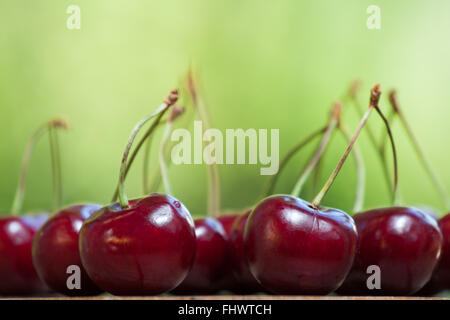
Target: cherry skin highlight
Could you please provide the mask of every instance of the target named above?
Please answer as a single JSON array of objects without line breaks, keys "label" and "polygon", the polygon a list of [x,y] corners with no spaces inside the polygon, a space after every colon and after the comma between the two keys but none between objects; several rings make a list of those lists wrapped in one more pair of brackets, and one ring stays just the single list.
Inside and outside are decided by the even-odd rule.
[{"label": "cherry skin highlight", "polygon": [[45,285],[39,278],[33,266],[32,259],[31,249],[33,237],[36,231],[44,224],[48,217],[47,213],[38,215],[27,215],[19,217],[8,217],[0,218],[0,295],[7,296],[16,296],[31,295],[39,293],[48,292],[48,288]]},{"label": "cherry skin highlight", "polygon": [[194,220],[195,225],[196,243],[196,254],[193,266],[188,275],[184,280],[172,293],[177,294],[213,294],[220,290],[220,285],[224,277],[228,271],[228,243],[224,229],[221,223],[217,220],[210,217]]},{"label": "cherry skin highlight", "polygon": [[[101,206],[92,204],[85,205],[76,205],[65,208],[59,211],[44,224],[35,234],[32,247],[33,264],[41,280],[45,283],[53,290],[62,294],[70,296],[90,296],[100,294],[102,291],[91,281],[82,265],[78,246],[79,238],[79,232],[84,221],[101,208]],[[74,289],[70,290],[67,285],[67,279],[71,275],[67,273],[67,268],[72,265],[79,266],[81,275],[81,289]]]},{"label": "cherry skin highlight", "polygon": [[81,260],[89,276],[98,287],[114,295],[152,295],[159,294],[172,290],[180,284],[188,274],[195,259],[196,240],[193,220],[187,208],[178,200],[168,195],[160,194],[153,194],[135,202],[131,207],[123,208],[117,203],[103,208],[84,223],[81,229],[79,241]]},{"label": "cherry skin highlight", "polygon": [[273,293],[282,294],[328,294],[340,286],[351,268],[354,258],[357,241],[356,227],[352,218],[342,211],[335,209],[321,208],[315,208],[309,203],[301,199],[287,195],[279,195],[264,199],[258,204],[249,216],[244,236],[244,242],[250,269],[253,275],[264,288]]},{"label": "cherry skin highlight", "polygon": [[[436,266],[440,256],[442,241],[442,236],[437,223],[435,219],[417,209],[409,207],[391,207],[371,210],[354,215],[355,222],[358,230],[358,250],[353,267],[339,293],[359,295],[363,294],[380,295],[410,295],[418,291],[430,280],[432,273]],[[381,274],[381,289],[368,290],[366,281],[369,276],[366,272],[369,265],[379,266]]]},{"label": "cherry skin highlight", "polygon": [[248,262],[244,244],[244,234],[246,223],[251,212],[249,209],[248,211],[236,219],[230,232],[231,260],[233,273],[242,291],[249,293],[263,292],[264,290],[251,273]]}]

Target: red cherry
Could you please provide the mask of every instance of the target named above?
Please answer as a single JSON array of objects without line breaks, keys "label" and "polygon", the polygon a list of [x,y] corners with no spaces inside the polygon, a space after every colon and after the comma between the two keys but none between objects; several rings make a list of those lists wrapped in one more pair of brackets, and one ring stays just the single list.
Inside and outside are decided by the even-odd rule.
[{"label": "red cherry", "polygon": [[33,266],[32,260],[31,249],[33,237],[37,229],[43,225],[48,217],[47,213],[38,215],[32,215],[17,217],[6,217],[0,218],[0,295],[31,295],[48,291],[48,289],[40,280]]},{"label": "red cherry", "polygon": [[241,215],[238,213],[227,213],[220,215],[217,219],[222,225],[224,229],[228,245],[227,261],[225,262],[227,266],[226,271],[220,285],[222,289],[230,291],[237,294],[244,294],[247,292],[242,291],[242,287],[239,284],[233,273],[233,266],[231,262],[231,251],[232,249],[230,245],[229,239],[231,230],[234,223]]},{"label": "red cherry", "polygon": [[448,214],[441,218],[438,223],[443,237],[442,248],[441,253],[440,260],[433,274],[431,279],[424,288],[417,293],[417,295],[423,295],[425,296],[434,295],[446,289],[450,289],[450,214]]},{"label": "red cherry", "polygon": [[[439,259],[442,242],[442,236],[436,221],[431,216],[411,207],[391,207],[371,210],[354,215],[355,222],[358,230],[358,244],[359,248],[356,256],[354,265],[340,292],[348,294],[404,295],[413,294],[423,287],[430,279],[433,271]],[[381,289],[368,290],[366,282],[368,277],[367,267],[371,265],[379,266],[381,273]]]},{"label": "red cherry", "polygon": [[355,225],[352,218],[341,210],[324,208],[315,209],[310,203],[296,197],[285,195],[268,197],[258,204],[249,216],[244,236],[244,242],[251,272],[263,287],[271,292],[281,294],[326,294],[331,292],[341,285],[352,265],[357,241],[357,234]]},{"label": "red cherry", "polygon": [[185,280],[172,292],[175,294],[212,294],[222,289],[220,286],[224,277],[228,271],[228,243],[224,229],[221,223],[217,220],[208,216],[207,218],[195,220],[196,248],[196,254],[193,266]]},{"label": "red cherry", "polygon": [[[61,210],[48,220],[37,232],[34,238],[32,248],[33,262],[40,279],[56,292],[71,296],[83,296],[96,295],[102,292],[90,279],[87,274],[82,265],[78,246],[79,232],[84,221],[101,208],[101,206],[89,204],[87,205],[76,205],[65,208]],[[68,280],[67,268],[72,265],[80,266],[81,276],[81,289],[76,289],[70,290],[67,286],[67,278]]]},{"label": "red cherry", "polygon": [[264,290],[251,273],[248,263],[244,243],[244,234],[246,223],[251,212],[249,209],[248,211],[236,219],[230,232],[230,241],[232,270],[242,292],[252,293],[264,291]]},{"label": "red cherry", "polygon": [[102,209],[84,223],[80,232],[80,253],[83,264],[89,276],[98,287],[110,293],[117,295],[149,295],[160,294],[171,290],[178,286],[186,277],[194,261],[196,241],[193,221],[189,212],[181,202],[169,195],[153,194],[138,201],[130,207],[124,209],[118,204],[113,204]]}]

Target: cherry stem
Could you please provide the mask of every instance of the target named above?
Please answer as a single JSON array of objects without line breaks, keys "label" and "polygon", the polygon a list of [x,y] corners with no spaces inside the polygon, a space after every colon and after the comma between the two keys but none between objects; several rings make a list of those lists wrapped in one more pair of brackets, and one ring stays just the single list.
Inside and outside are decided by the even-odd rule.
[{"label": "cherry stem", "polygon": [[[390,127],[389,122],[382,112],[378,105],[376,105],[375,108],[378,114],[381,118],[385,125],[386,130],[388,134],[391,143],[392,155],[393,153],[394,173],[394,177],[392,195],[392,201],[393,205],[397,204],[398,202],[398,164],[396,148],[392,132]],[[387,169],[387,165],[385,161],[383,161],[385,164],[386,171]],[[384,155],[383,158],[384,160]]]},{"label": "cherry stem", "polygon": [[151,189],[150,188],[148,180],[149,180],[149,172],[150,152],[152,144],[152,138],[154,137],[150,136],[146,142],[145,146],[143,162],[143,190],[144,194],[149,194]]},{"label": "cherry stem", "polygon": [[[220,177],[218,167],[215,161],[213,163],[208,165],[209,175],[208,173],[209,188],[210,190],[208,200],[208,209],[209,215],[216,218],[219,214],[221,204],[220,193]],[[205,128],[208,129],[211,127],[208,115],[206,109],[202,100],[199,96],[197,92],[197,88],[193,74],[191,70],[189,70],[186,80],[186,86],[189,93],[191,97],[193,103],[194,109],[201,121],[203,121]]]},{"label": "cherry stem", "polygon": [[[177,101],[178,97],[178,89],[173,89],[168,96],[160,106],[151,114],[137,123],[133,129],[126,145],[124,153],[122,159],[120,168],[119,181],[118,186],[116,191],[119,197],[119,202],[122,208],[127,208],[129,205],[128,199],[125,190],[124,184],[127,173],[132,163],[132,159],[130,157],[130,161],[127,161],[129,153],[135,138],[138,133],[145,124],[153,118],[157,117],[156,121],[154,121],[151,127],[144,136],[148,138],[148,134],[151,128],[152,129],[150,133],[152,132],[160,120],[163,114]],[[145,141],[145,139],[141,139],[136,147],[133,154],[136,155],[138,150],[136,149],[140,148]],[[115,201],[117,197],[115,192],[112,201]]]},{"label": "cherry stem", "polygon": [[[355,213],[360,212],[363,208],[364,204],[365,192],[365,183],[366,179],[365,168],[364,162],[361,150],[357,144],[355,144],[354,148],[352,153],[354,157],[357,174],[357,177],[355,199],[352,211]],[[339,130],[349,144],[351,141],[351,136],[344,125],[340,122]]]},{"label": "cherry stem", "polygon": [[173,107],[171,115],[166,124],[166,127],[162,137],[160,145],[159,158],[160,167],[161,171],[161,175],[164,187],[166,193],[172,195],[172,190],[169,177],[168,171],[168,167],[166,159],[166,152],[171,132],[172,132],[174,120],[184,112],[184,108],[178,108],[175,106]]},{"label": "cherry stem", "polygon": [[[390,178],[389,170],[388,168],[383,154],[379,152],[379,149],[377,141],[369,124],[368,123],[366,129],[370,142],[377,152],[378,157],[381,162],[383,174],[385,178],[387,185],[389,194],[393,194],[394,190]],[[362,107],[357,98],[357,92],[359,89],[359,82],[355,81],[350,87],[349,96],[355,107],[360,117],[362,117],[364,112]]]},{"label": "cherry stem", "polygon": [[294,196],[299,196],[304,185],[313,170],[321,158],[330,140],[331,136],[333,132],[336,128],[339,123],[342,106],[340,103],[335,103],[332,110],[332,115],[329,122],[328,126],[316,151],[311,160],[307,165],[297,181],[291,193]]},{"label": "cherry stem", "polygon": [[371,91],[370,101],[368,110],[364,113],[355,133],[351,139],[348,146],[336,167],[323,187],[312,201],[311,205],[316,208],[319,208],[320,204],[332,185],[338,174],[354,145],[359,134],[366,123],[373,109],[377,107],[381,93],[379,85],[375,85]]},{"label": "cherry stem", "polygon": [[421,163],[428,175],[432,183],[440,195],[444,204],[445,204],[447,210],[450,210],[450,201],[443,185],[433,170],[420,145],[413,132],[412,128],[409,124],[405,117],[403,112],[398,103],[396,96],[396,93],[393,89],[389,94],[389,100],[392,107],[394,111],[398,116],[402,123],[414,149]]},{"label": "cherry stem", "polygon": [[61,167],[60,150],[59,143],[55,127],[49,126],[49,135],[51,154],[52,169],[53,181],[53,209],[60,208],[62,204],[62,178]]},{"label": "cherry stem", "polygon": [[11,210],[12,215],[17,215],[22,211],[24,200],[26,182],[29,165],[32,153],[41,136],[47,131],[50,137],[50,149],[52,162],[53,182],[55,204],[59,206],[61,197],[61,183],[60,166],[59,148],[55,148],[54,140],[52,137],[52,131],[57,128],[67,129],[68,124],[64,119],[56,118],[46,122],[37,128],[29,139],[22,159],[21,171],[18,185]]},{"label": "cherry stem", "polygon": [[[144,144],[154,131],[160,123],[163,116],[167,110],[171,105],[169,105],[168,108],[164,109],[160,114],[158,114],[156,119],[155,120],[146,132],[141,138],[131,154],[130,158],[126,167],[125,178],[127,177],[130,168],[134,162],[137,155],[140,150]],[[119,188],[117,185],[115,192],[113,196],[112,201],[113,203],[118,198]]]},{"label": "cherry stem", "polygon": [[329,126],[329,123],[320,129],[314,132],[301,141],[292,148],[287,153],[280,162],[279,169],[278,173],[270,177],[268,181],[264,192],[264,196],[268,196],[273,193],[276,183],[281,173],[286,166],[290,159],[297,154],[297,152],[307,145],[317,137],[325,133]]},{"label": "cherry stem", "polygon": [[[379,151],[381,154],[384,160],[385,161],[386,161],[385,157],[386,153],[385,151],[386,139],[388,138],[388,134],[387,131],[383,131],[382,134],[381,139],[380,137]],[[396,113],[391,110],[387,116],[386,117],[389,123],[392,125],[393,120],[395,119]]]},{"label": "cherry stem", "polygon": [[316,192],[319,181],[321,174],[322,166],[323,162],[323,158],[321,158],[314,169],[312,181],[312,189],[314,194]]}]

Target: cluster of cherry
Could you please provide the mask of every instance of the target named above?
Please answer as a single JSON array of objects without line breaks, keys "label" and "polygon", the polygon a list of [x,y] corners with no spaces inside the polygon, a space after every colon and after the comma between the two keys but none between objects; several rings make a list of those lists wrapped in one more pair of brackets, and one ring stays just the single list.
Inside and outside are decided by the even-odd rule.
[{"label": "cluster of cherry", "polygon": [[[392,108],[391,116],[386,118],[379,107],[381,88],[377,84],[370,91],[369,107],[365,112],[359,107],[362,118],[353,136],[349,135],[341,118],[342,104],[335,103],[326,125],[296,145],[280,163],[280,172],[294,155],[315,138],[321,136],[320,142],[303,171],[290,195],[272,195],[279,173],[270,179],[264,197],[252,207],[239,213],[220,213],[218,172],[215,165],[209,165],[210,191],[208,217],[193,220],[184,204],[171,195],[167,158],[169,138],[175,120],[184,110],[176,104],[179,91],[173,90],[156,111],[139,122],[133,130],[122,158],[119,181],[111,204],[106,206],[87,204],[74,205],[59,210],[53,215],[18,215],[22,208],[27,167],[33,148],[39,137],[48,132],[50,136],[53,165],[55,207],[61,203],[61,171],[56,130],[68,126],[64,120],[54,119],[39,127],[28,144],[23,161],[22,172],[12,211],[15,215],[0,218],[0,295],[39,295],[55,292],[71,296],[97,295],[106,292],[116,295],[154,295],[168,292],[181,295],[212,294],[225,290],[238,294],[265,293],[295,295],[322,295],[334,292],[347,295],[392,295],[433,294],[450,287],[450,214],[439,220],[428,211],[406,206],[397,206],[397,161],[395,144],[389,124],[396,115],[402,120],[426,169],[444,200],[448,202],[445,192],[417,144],[393,93],[389,95]],[[365,185],[363,160],[355,141],[374,110],[379,114],[387,128],[385,137],[378,144],[369,126],[365,128],[377,148],[395,206],[362,211]],[[165,128],[160,145],[159,159],[160,169],[149,189],[155,190],[162,180],[166,194],[154,193],[139,199],[128,200],[124,186],[125,178],[139,150],[146,142],[150,151],[150,135],[163,123]],[[357,186],[353,217],[340,210],[321,206],[322,201],[350,153],[354,154],[357,171]],[[341,159],[323,187],[310,203],[299,197],[305,182],[318,166],[334,130],[341,132],[347,140],[348,145]],[[208,123],[204,106],[190,72],[186,82],[187,93],[194,110]],[[390,179],[384,150],[385,140],[390,137],[394,162],[394,180]],[[367,286],[367,269],[375,265],[380,272],[380,284],[374,288]],[[68,271],[73,266],[79,267],[79,285],[70,286]],[[139,131],[152,120],[151,124],[132,152],[132,145]],[[347,96],[357,106],[356,87],[352,86]],[[148,155],[143,164],[148,165]]]}]

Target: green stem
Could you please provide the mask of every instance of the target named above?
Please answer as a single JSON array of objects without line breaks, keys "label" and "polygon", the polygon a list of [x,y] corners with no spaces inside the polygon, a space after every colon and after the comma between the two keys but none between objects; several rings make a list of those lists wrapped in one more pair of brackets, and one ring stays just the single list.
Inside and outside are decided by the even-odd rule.
[{"label": "green stem", "polygon": [[59,143],[57,135],[56,128],[49,126],[49,135],[51,154],[52,171],[53,179],[53,208],[56,209],[61,207],[62,203],[62,178],[61,167],[60,150]]},{"label": "green stem", "polygon": [[150,188],[148,180],[149,180],[149,172],[150,156],[150,152],[152,144],[152,137],[149,137],[145,145],[144,155],[143,164],[143,190],[144,194],[149,194],[151,189]]},{"label": "green stem", "polygon": [[349,144],[347,148],[336,167],[323,187],[312,201],[311,203],[315,208],[319,208],[320,204],[330,188],[341,169],[357,138],[360,132],[366,123],[374,107],[370,107],[364,114],[360,123],[357,128],[356,132],[351,139]]},{"label": "green stem", "polygon": [[323,136],[318,148],[310,162],[308,163],[303,172],[297,181],[291,193],[294,196],[299,196],[303,187],[305,183],[312,171],[314,169],[321,158],[330,140],[332,134],[338,124],[339,119],[335,118],[332,118],[330,123],[328,127]]},{"label": "green stem", "polygon": [[315,168],[314,169],[312,181],[312,190],[314,194],[317,190],[318,185],[321,174],[323,162],[323,161],[322,157],[318,162]]},{"label": "green stem", "polygon": [[163,180],[164,189],[167,194],[172,195],[172,190],[168,173],[168,169],[166,161],[166,152],[167,146],[172,130],[172,122],[168,121],[165,128],[161,142],[159,154],[159,160],[161,172],[162,182]]},{"label": "green stem", "polygon": [[[389,194],[393,194],[393,187],[391,183],[389,171],[384,156],[379,151],[378,144],[372,129],[369,123],[366,128],[367,134],[372,145],[377,152],[376,153],[381,163],[384,177],[387,184]],[[360,117],[362,117],[364,113],[362,107],[357,98],[356,93],[359,87],[352,86],[352,87],[349,93],[350,98],[354,105]]]},{"label": "green stem", "polygon": [[[208,201],[208,209],[209,215],[216,218],[219,214],[221,204],[220,193],[220,176],[218,167],[215,161],[213,163],[208,165],[209,174],[208,175],[209,192]],[[208,114],[202,100],[198,95],[195,80],[191,71],[189,71],[186,81],[188,91],[192,99],[194,109],[203,123],[205,128],[207,129],[211,128]]]},{"label": "green stem", "polygon": [[343,155],[327,181],[323,187],[312,201],[310,205],[318,209],[323,199],[329,190],[341,169],[354,145],[358,136],[362,129],[365,125],[373,109],[377,107],[381,93],[379,85],[375,85],[371,90],[370,101],[368,110],[364,113],[355,133],[351,139],[349,144]]},{"label": "green stem", "polygon": [[268,181],[264,193],[264,197],[266,197],[273,193],[276,183],[281,173],[287,164],[294,155],[304,147],[307,145],[317,137],[325,132],[329,126],[328,124],[320,129],[314,132],[301,141],[288,151],[281,161],[279,166],[279,170],[277,174],[271,176]]},{"label": "green stem", "polygon": [[[353,150],[353,154],[357,173],[356,174],[357,177],[355,199],[352,211],[355,213],[360,212],[363,208],[364,204],[365,192],[365,183],[366,179],[365,168],[364,162],[361,150],[356,143]],[[351,141],[351,136],[343,124],[341,123],[339,127],[340,132],[341,132],[348,143],[352,142]]]},{"label": "green stem", "polygon": [[[376,104],[375,108],[378,114],[381,118],[384,123],[387,132],[391,143],[391,147],[393,156],[394,170],[394,178],[392,194],[392,202],[395,206],[398,202],[398,164],[396,148],[389,122],[382,112],[380,108]],[[385,166],[387,170],[387,165],[385,162]]]},{"label": "green stem", "polygon": [[[36,145],[40,138],[46,131],[49,132],[50,137],[50,141],[52,141],[52,130],[56,128],[67,128],[67,122],[61,119],[53,119],[38,127],[34,132],[30,138],[25,149],[24,155],[23,155],[19,180],[12,206],[11,212],[14,216],[22,212],[28,169],[32,153]],[[56,150],[51,142],[50,149],[52,162],[53,180],[54,195],[61,194],[61,175],[58,176],[58,172],[60,167],[59,154],[59,148]],[[57,195],[54,199],[58,199]]]},{"label": "green stem", "polygon": [[396,97],[395,91],[391,91],[389,97],[390,102],[394,110],[399,117],[402,123],[414,149],[421,163],[435,188],[438,192],[447,210],[450,210],[450,201],[443,185],[433,170],[425,154],[421,148],[419,143],[415,136],[411,127],[406,119],[402,110],[397,102]]},{"label": "green stem", "polygon": [[[125,148],[121,163],[120,169],[119,182],[116,191],[119,197],[119,202],[122,208],[127,208],[129,204],[124,185],[125,179],[129,169],[132,163],[132,159],[128,161],[128,156],[132,145],[136,136],[140,130],[147,122],[156,117],[156,120],[151,127],[154,131],[154,129],[164,113],[177,101],[178,97],[178,91],[175,89],[170,92],[170,93],[163,103],[151,114],[137,123],[133,129],[130,136]],[[145,141],[141,139],[136,147],[133,154],[136,155],[138,150],[136,149],[140,148]],[[113,197],[112,201],[116,201],[116,192]],[[145,136],[147,137],[148,130]]]}]

